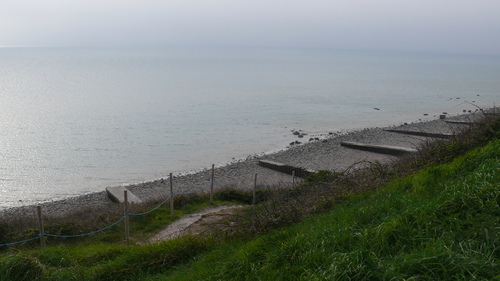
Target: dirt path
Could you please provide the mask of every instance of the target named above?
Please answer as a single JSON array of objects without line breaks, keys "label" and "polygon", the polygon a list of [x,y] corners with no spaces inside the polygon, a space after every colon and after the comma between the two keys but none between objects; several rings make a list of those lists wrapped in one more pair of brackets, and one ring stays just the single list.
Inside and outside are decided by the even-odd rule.
[{"label": "dirt path", "polygon": [[199,212],[187,215],[175,221],[166,228],[157,234],[148,241],[151,242],[159,242],[181,236],[188,233],[188,229],[195,225],[197,222],[201,221],[203,217],[210,214],[214,214],[219,213],[223,211],[240,207],[242,206],[237,205],[231,206],[229,205],[223,205],[219,206],[213,206]]}]

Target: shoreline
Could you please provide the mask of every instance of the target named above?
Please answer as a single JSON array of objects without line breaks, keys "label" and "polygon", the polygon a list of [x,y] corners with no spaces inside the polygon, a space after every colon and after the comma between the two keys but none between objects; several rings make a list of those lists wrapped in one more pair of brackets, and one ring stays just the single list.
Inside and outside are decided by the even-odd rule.
[{"label": "shoreline", "polygon": [[[292,176],[258,166],[258,160],[269,160],[308,169],[319,170],[342,171],[353,165],[360,167],[368,162],[379,161],[383,163],[395,160],[398,157],[369,152],[350,149],[339,146],[341,141],[350,141],[411,147],[415,147],[429,138],[387,132],[385,129],[399,129],[440,133],[449,133],[461,126],[447,123],[441,119],[384,127],[367,128],[338,134],[327,135],[324,139],[308,141],[309,136],[298,139],[304,143],[275,152],[259,154],[225,164],[215,166],[215,190],[227,187],[239,189],[249,189],[253,188],[255,172],[257,176],[257,183],[259,187],[276,185],[291,186],[292,182]],[[87,208],[98,209],[115,207],[120,204],[112,202],[105,190],[101,191],[38,204],[7,208],[0,211],[0,217],[4,218],[15,217],[33,217],[36,212],[36,205],[42,206],[45,215],[51,217],[64,216]],[[199,171],[173,176],[173,185],[174,193],[187,193],[205,188],[203,192],[208,192],[211,175],[211,167]],[[168,179],[159,179],[151,181],[143,182],[124,186],[144,202],[158,200],[167,198],[170,192]],[[469,113],[456,116],[450,116],[448,120],[467,120],[483,114]]]}]

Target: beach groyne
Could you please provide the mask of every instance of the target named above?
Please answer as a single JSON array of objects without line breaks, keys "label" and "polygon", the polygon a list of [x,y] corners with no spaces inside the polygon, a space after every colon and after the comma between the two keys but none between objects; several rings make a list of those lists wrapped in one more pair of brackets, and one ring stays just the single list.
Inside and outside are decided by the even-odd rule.
[{"label": "beach groyne", "polygon": [[287,174],[296,176],[302,178],[306,178],[311,175],[317,172],[317,171],[300,167],[297,167],[285,164],[272,161],[268,160],[259,160],[258,163],[260,166],[265,167],[272,170]]},{"label": "beach groyne", "polygon": [[[450,126],[463,126],[465,125],[449,124],[444,120],[437,119],[435,120],[427,121],[386,128],[369,128],[338,135],[332,135],[320,141],[313,141],[292,147],[272,154],[256,155],[221,166],[215,168],[215,176],[218,182],[217,188],[231,188],[243,190],[253,186],[255,181],[254,174],[258,174],[259,185],[265,186],[276,185],[285,182],[291,182],[291,175],[294,170],[296,177],[305,177],[311,173],[318,170],[341,171],[350,168],[353,164],[363,162],[367,163],[375,161],[386,162],[394,160],[396,156],[355,149],[349,149],[341,145],[342,142],[349,142],[369,144],[385,144],[391,146],[398,146],[417,147],[426,138],[418,136],[388,132],[385,130],[390,129],[448,134],[452,134],[453,130]],[[40,203],[44,209],[44,213],[49,216],[60,216],[84,208],[104,208],[115,204],[108,196],[107,192],[103,191],[51,202]],[[155,200],[169,195],[169,183],[165,178],[157,180],[129,185],[125,187],[144,202]],[[181,193],[190,192],[202,186],[210,185],[211,170],[206,169],[195,173],[175,175],[174,180],[175,191]],[[23,216],[32,217],[36,210],[36,206],[23,206],[1,210],[0,214],[5,217],[14,216]],[[456,120],[468,120],[469,116],[465,116]]]}]

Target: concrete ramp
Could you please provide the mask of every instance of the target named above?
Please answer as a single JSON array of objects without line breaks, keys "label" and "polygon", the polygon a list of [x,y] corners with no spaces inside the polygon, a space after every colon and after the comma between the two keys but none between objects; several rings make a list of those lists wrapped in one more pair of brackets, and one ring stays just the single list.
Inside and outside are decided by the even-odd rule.
[{"label": "concrete ramp", "polygon": [[140,203],[143,201],[137,197],[124,187],[120,186],[115,186],[117,187],[110,187],[106,188],[108,195],[114,202],[123,203],[124,203],[124,191],[127,190],[127,195],[128,203]]},{"label": "concrete ramp", "polygon": [[409,153],[413,153],[417,152],[417,150],[413,148],[395,146],[383,145],[366,144],[362,143],[352,142],[341,142],[341,146],[347,147],[349,148],[356,149],[373,152],[377,153],[393,155],[398,156]]}]

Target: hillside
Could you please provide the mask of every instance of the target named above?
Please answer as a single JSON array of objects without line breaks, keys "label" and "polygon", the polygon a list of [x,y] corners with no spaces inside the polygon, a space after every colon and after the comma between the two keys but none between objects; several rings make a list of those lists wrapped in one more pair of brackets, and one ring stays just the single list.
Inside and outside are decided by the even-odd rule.
[{"label": "hillside", "polygon": [[499,121],[496,120],[472,130],[452,141],[431,144],[415,158],[405,159],[390,167],[375,164],[365,171],[339,174],[321,172],[296,189],[269,192],[260,203],[213,227],[206,236],[184,237],[157,244],[126,246],[120,243],[107,243],[103,240],[94,243],[64,244],[38,249],[29,246],[4,250],[0,256],[0,280],[387,280],[488,280],[500,277],[498,259],[500,255],[500,158]]}]

